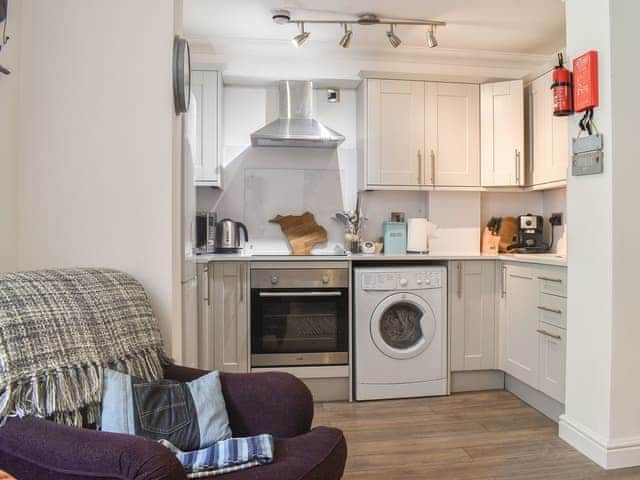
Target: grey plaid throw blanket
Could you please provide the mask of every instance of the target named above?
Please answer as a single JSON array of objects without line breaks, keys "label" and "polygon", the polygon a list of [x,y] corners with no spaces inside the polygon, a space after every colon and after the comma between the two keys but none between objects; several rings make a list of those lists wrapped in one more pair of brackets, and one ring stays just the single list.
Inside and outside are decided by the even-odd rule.
[{"label": "grey plaid throw blanket", "polygon": [[162,366],[166,359],[163,354],[161,336],[146,293],[141,285],[129,275],[115,270],[86,268],[35,271],[0,274],[0,425],[10,416],[33,415],[72,425],[99,424],[103,381],[102,367],[107,367],[150,380],[162,379]]}]

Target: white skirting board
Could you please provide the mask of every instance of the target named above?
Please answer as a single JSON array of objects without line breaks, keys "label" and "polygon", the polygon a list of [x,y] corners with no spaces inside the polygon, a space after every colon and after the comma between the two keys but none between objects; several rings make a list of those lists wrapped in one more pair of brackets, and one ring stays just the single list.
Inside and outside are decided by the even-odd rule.
[{"label": "white skirting board", "polygon": [[616,440],[609,440],[594,432],[586,426],[564,414],[560,416],[559,429],[559,436],[577,450],[605,469],[615,469],[631,467],[640,465],[640,437],[628,438]]},{"label": "white skirting board", "polygon": [[549,397],[543,393],[537,390],[509,375],[505,373],[505,389],[518,397],[526,403],[557,423],[560,417],[564,412],[564,404],[561,403]]},{"label": "white skirting board", "polygon": [[450,389],[451,393],[455,393],[490,390],[503,390],[505,387],[505,375],[502,371],[496,370],[489,370],[485,371],[469,371],[451,372]]}]

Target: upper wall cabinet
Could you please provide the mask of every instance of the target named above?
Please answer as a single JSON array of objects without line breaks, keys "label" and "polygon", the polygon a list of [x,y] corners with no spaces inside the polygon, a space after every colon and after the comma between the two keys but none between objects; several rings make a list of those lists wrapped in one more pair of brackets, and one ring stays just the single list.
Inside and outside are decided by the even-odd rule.
[{"label": "upper wall cabinet", "polygon": [[428,189],[440,186],[480,186],[479,132],[479,85],[435,83],[418,81],[367,79],[360,85],[358,97],[358,121],[359,189],[364,190],[389,189]]},{"label": "upper wall cabinet", "polygon": [[537,187],[543,188],[553,183],[566,181],[569,151],[568,132],[568,122],[567,117],[557,117],[553,115],[553,97],[551,88],[552,80],[552,71],[534,80],[528,87],[528,113],[527,117],[528,125],[527,133],[528,137],[530,162],[530,184]]},{"label": "upper wall cabinet", "polygon": [[480,186],[479,111],[479,86],[467,84],[426,83],[426,152],[430,163],[425,170],[432,173],[426,182],[438,186]]},{"label": "upper wall cabinet", "polygon": [[524,154],[524,115],[523,84],[521,80],[511,81],[485,84],[481,85],[481,149],[482,185],[487,187],[500,186],[525,186]]},{"label": "upper wall cabinet", "polygon": [[365,182],[368,187],[385,186],[410,187],[424,184],[424,131],[425,123],[424,100],[424,83],[415,81],[378,80],[366,80],[366,157],[364,167]]},{"label": "upper wall cabinet", "polygon": [[222,96],[222,88],[223,84],[221,74],[215,71],[205,71],[193,70],[191,80],[191,84],[193,96],[190,114],[195,116],[195,136],[192,147],[192,153],[194,165],[194,178],[196,186],[203,186],[222,187],[221,173],[222,157],[222,113],[223,109]]}]

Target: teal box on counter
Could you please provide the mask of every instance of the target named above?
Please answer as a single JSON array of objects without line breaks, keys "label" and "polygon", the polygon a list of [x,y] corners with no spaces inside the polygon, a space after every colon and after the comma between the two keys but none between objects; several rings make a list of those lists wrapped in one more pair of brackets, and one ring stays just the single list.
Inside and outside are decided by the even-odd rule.
[{"label": "teal box on counter", "polygon": [[383,223],[384,253],[385,255],[394,254],[407,254],[407,224],[404,222],[399,222],[387,221]]}]

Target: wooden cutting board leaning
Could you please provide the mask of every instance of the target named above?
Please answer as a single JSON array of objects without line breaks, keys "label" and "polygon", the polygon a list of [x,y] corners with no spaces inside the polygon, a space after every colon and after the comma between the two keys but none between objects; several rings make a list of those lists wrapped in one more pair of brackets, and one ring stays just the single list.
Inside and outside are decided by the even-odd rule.
[{"label": "wooden cutting board leaning", "polygon": [[291,247],[292,255],[310,255],[312,249],[316,244],[326,243],[328,239],[326,229],[317,223],[313,214],[309,212],[306,212],[301,215],[285,215],[287,216],[278,215],[269,222],[279,224]]}]

